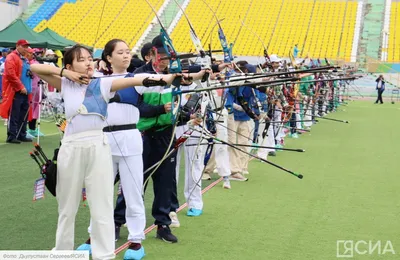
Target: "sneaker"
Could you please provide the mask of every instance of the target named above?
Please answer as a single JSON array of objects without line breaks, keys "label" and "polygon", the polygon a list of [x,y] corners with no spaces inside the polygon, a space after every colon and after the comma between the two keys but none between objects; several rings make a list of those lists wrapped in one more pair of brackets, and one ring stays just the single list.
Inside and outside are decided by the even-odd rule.
[{"label": "sneaker", "polygon": [[169,226],[165,225],[159,225],[157,229],[157,233],[156,237],[159,239],[163,240],[164,242],[171,243],[177,243],[178,241],[177,237],[172,234],[170,229]]},{"label": "sneaker", "polygon": [[37,130],[33,130],[29,129],[27,131],[27,135],[29,135],[33,137],[37,137],[38,135],[37,134]]},{"label": "sneaker", "polygon": [[37,136],[41,136],[39,137],[45,136],[43,133],[38,130],[37,131]]},{"label": "sneaker", "polygon": [[115,241],[118,241],[120,237],[120,232],[121,226],[119,225],[115,225]]},{"label": "sneaker", "polygon": [[223,183],[222,187],[225,189],[231,189],[231,186],[230,181],[228,178],[224,180]]},{"label": "sneaker", "polygon": [[208,173],[204,173],[202,177],[202,180],[211,180],[211,178],[209,174]]},{"label": "sneaker", "polygon": [[136,243],[131,243],[128,248],[124,255],[124,260],[141,260],[145,255],[144,247],[140,244]]},{"label": "sneaker", "polygon": [[8,143],[19,144],[22,142],[16,139],[11,139],[6,141]]},{"label": "sneaker", "polygon": [[290,134],[289,137],[296,139],[300,138],[299,137],[297,133],[292,133],[294,134]]},{"label": "sneaker", "polygon": [[218,174],[218,169],[216,167],[213,172],[214,174]]},{"label": "sneaker", "polygon": [[27,132],[26,134],[26,138],[31,139],[33,139],[37,137],[33,136]]},{"label": "sneaker", "polygon": [[190,208],[187,212],[187,216],[197,217],[198,216],[202,215],[203,211],[198,209],[192,208]]},{"label": "sneaker", "polygon": [[18,138],[19,141],[24,142],[32,142],[32,139],[27,137],[23,138]]},{"label": "sneaker", "polygon": [[236,174],[232,174],[229,178],[229,180],[236,181],[241,181],[243,182],[249,180],[243,176],[243,175],[239,173],[234,173]]},{"label": "sneaker", "polygon": [[180,223],[177,215],[176,212],[171,212],[170,211],[169,216],[171,220],[171,222],[170,227],[175,228],[176,228],[180,227]]},{"label": "sneaker", "polygon": [[90,237],[85,243],[79,246],[76,250],[81,251],[89,251],[89,255],[93,254],[92,253],[91,248],[91,242]]}]

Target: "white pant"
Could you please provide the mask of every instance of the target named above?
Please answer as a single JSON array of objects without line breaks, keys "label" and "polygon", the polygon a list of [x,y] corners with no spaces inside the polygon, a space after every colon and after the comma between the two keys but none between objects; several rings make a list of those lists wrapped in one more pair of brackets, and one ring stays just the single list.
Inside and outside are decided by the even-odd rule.
[{"label": "white pant", "polygon": [[308,120],[312,120],[311,113],[312,115],[312,111],[311,109],[313,105],[311,104],[312,103],[308,104],[308,100],[307,103],[304,107],[305,111],[304,109],[304,115],[303,120],[307,122],[303,122],[304,126],[306,127],[310,127],[312,126],[312,122]]},{"label": "white pant", "polygon": [[[179,172],[180,164],[181,150],[184,146],[185,168],[185,183],[184,192],[185,198],[188,204],[188,209],[193,208],[201,210],[203,209],[203,204],[201,190],[201,180],[202,174],[204,167],[204,157],[205,147],[204,145],[194,146],[185,146],[191,144],[198,144],[200,138],[189,138],[177,151],[176,165],[177,183],[178,183]],[[183,125],[176,128],[176,137],[179,138],[183,133],[189,129],[187,125]],[[191,135],[195,136],[199,136],[199,132],[195,132]]]},{"label": "white pant", "polygon": [[296,113],[296,122],[297,120],[296,124],[296,128],[298,129],[302,129],[302,125],[300,113],[300,110],[297,110]]},{"label": "white pant", "polygon": [[[145,238],[144,230],[146,225],[145,210],[142,194],[143,184],[143,161],[141,153],[140,155],[128,156],[112,156],[114,176],[114,180],[119,169],[120,180],[126,205],[126,212],[125,216],[128,230],[129,232],[128,241],[135,243],[141,243]],[[92,226],[92,219],[87,233],[91,234]]]},{"label": "white pant", "polygon": [[278,144],[279,144],[281,140],[284,136],[283,131],[283,125],[281,121],[282,121],[282,112],[280,111],[275,110],[274,112],[273,121],[278,123],[273,123],[272,126],[273,124],[274,133],[274,137]]},{"label": "white pant", "polygon": [[[230,164],[228,149],[228,146],[223,144],[216,144],[213,148],[213,153],[215,153],[215,158],[218,174],[222,177],[231,175]],[[228,138],[227,119],[227,112],[222,114],[226,115],[224,116],[223,125],[216,123],[217,134],[217,138],[223,141],[228,142]],[[223,111],[224,112],[225,108]],[[227,127],[222,127],[225,126]]]},{"label": "white pant", "polygon": [[128,240],[135,243],[141,243],[141,241],[145,239],[144,231],[146,223],[144,203],[142,195],[143,185],[143,161],[141,153],[140,155],[128,156],[112,156],[113,162],[114,175],[116,175],[119,168],[119,172],[121,181],[122,189],[126,204],[126,213],[125,217],[129,233]]},{"label": "white pant", "polygon": [[[259,125],[258,136],[258,145],[261,146],[275,147],[275,143],[273,126],[271,123],[269,126],[265,137],[263,139],[262,134],[263,133],[265,126],[265,122],[264,122]],[[273,149],[259,148],[257,152],[258,157],[262,158],[266,160],[267,160],[268,154],[270,152],[276,151]]]},{"label": "white pant", "polygon": [[115,241],[113,213],[113,206],[114,192],[111,153],[106,135],[100,130],[98,131],[89,131],[68,136],[63,138],[57,161],[58,167],[56,192],[57,196],[59,216],[56,237],[56,250],[74,250],[74,237],[75,219],[79,206],[82,194],[82,189],[85,185],[87,200],[89,205],[91,217],[93,221],[93,227],[91,236],[92,254],[93,259],[114,259]]}]

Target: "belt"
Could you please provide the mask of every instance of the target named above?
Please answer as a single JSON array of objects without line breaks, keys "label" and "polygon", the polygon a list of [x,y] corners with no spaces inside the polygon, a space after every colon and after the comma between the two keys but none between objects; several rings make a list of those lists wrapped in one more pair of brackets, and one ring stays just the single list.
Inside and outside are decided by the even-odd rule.
[{"label": "belt", "polygon": [[124,125],[108,126],[103,128],[103,132],[112,132],[116,131],[129,130],[136,129],[136,124],[126,124],[128,125]]}]

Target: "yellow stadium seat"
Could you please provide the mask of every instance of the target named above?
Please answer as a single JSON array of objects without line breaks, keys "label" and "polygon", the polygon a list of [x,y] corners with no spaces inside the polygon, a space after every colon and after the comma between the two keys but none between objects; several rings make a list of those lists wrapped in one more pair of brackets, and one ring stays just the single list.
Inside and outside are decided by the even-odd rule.
[{"label": "yellow stadium seat", "polygon": [[[51,19],[47,22],[47,26],[61,35],[76,42],[97,48],[104,48],[105,43],[114,38],[124,39],[132,49],[154,17],[153,13],[145,1],[125,0],[114,0],[110,1],[102,0],[79,0],[75,3],[65,3]],[[158,10],[164,2],[161,0],[149,0],[152,5]]]},{"label": "yellow stadium seat", "polygon": [[[274,53],[287,58],[295,43],[303,51],[301,56],[309,55],[317,57],[321,55],[331,59],[336,57],[338,52],[345,53],[346,59],[350,61],[350,56],[353,39],[357,7],[357,1],[335,1],[285,0],[265,0],[261,1],[253,1],[245,21],[246,26],[259,35],[263,42],[268,48],[269,55]],[[219,19],[223,19],[222,26],[228,42],[232,42],[236,37],[241,25],[240,21],[245,18],[248,7],[248,2],[240,0],[226,0],[216,1],[208,0],[209,5],[216,11]],[[208,47],[211,29],[217,23],[212,13],[201,0],[191,0],[186,11],[193,25],[203,44]],[[254,34],[247,29],[243,27],[232,51],[235,55],[256,56],[262,55],[262,45]],[[185,19],[180,20],[171,35],[171,39],[180,39],[174,42],[178,51],[185,52],[195,49],[189,37],[189,28]],[[212,49],[221,49],[216,28],[212,34]],[[342,32],[342,24],[345,25]],[[261,10],[268,10],[267,13]]]},{"label": "yellow stadium seat", "polygon": [[399,19],[400,11],[400,2],[392,2],[391,9],[390,26],[389,30],[388,45],[388,62],[400,62],[400,55],[399,51],[400,47],[400,17]]}]

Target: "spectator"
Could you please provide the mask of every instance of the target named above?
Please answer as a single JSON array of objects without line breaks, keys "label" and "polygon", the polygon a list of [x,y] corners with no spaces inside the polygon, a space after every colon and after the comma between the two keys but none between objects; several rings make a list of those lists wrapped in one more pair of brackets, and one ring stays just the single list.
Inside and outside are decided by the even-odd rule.
[{"label": "spectator", "polygon": [[26,137],[27,133],[26,130],[27,118],[29,106],[28,95],[31,91],[31,75],[30,66],[25,56],[28,51],[29,42],[21,38],[16,45],[16,50],[9,54],[6,59],[3,77],[3,100],[0,106],[0,116],[4,118],[9,118],[8,130],[7,131],[7,142],[10,143],[18,144],[22,142],[30,142],[33,140]]},{"label": "spectator", "polygon": [[378,97],[375,103],[376,105],[378,102],[378,101],[382,104],[383,104],[382,95],[385,89],[385,81],[383,75],[380,75],[376,80],[377,84],[376,85],[376,89],[378,92]]},{"label": "spectator", "polygon": [[293,57],[296,58],[297,58],[298,54],[300,51],[298,48],[298,44],[295,44],[293,51]]},{"label": "spectator", "polygon": [[2,97],[2,76],[4,72],[4,66],[6,58],[7,54],[8,56],[9,50],[9,49],[4,48],[0,53],[0,101]]},{"label": "spectator", "polygon": [[[28,125],[29,129],[27,131],[29,136],[35,137],[40,136],[44,136],[36,126],[40,111],[40,104],[42,100],[43,93],[41,89],[44,82],[40,80],[40,79],[36,74],[32,73],[33,76],[32,81],[32,101],[30,107],[30,111],[28,119]],[[27,58],[29,62],[29,64],[39,64],[39,63],[36,59],[34,53],[36,53],[40,50],[36,49],[29,49],[28,53],[26,58]]]}]

